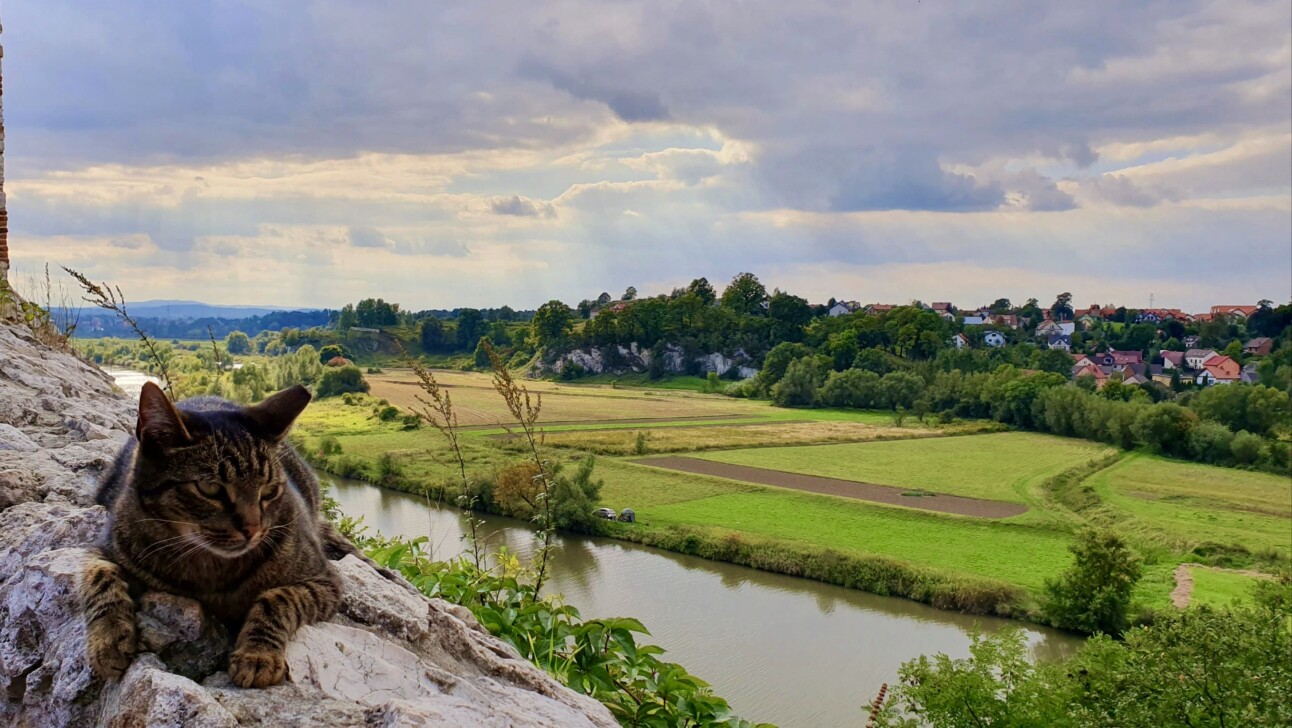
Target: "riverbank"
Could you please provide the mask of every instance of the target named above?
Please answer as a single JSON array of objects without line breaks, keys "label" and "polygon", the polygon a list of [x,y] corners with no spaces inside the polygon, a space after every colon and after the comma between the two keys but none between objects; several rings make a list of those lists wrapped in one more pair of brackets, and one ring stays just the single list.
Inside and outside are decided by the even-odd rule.
[{"label": "riverbank", "polygon": [[[667,649],[663,659],[679,662],[708,682],[746,719],[770,721],[785,728],[860,725],[867,719],[859,707],[870,700],[884,683],[895,684],[901,662],[938,651],[958,659],[968,657],[973,632],[991,634],[1020,624],[1011,620],[962,614],[912,602],[645,546],[613,538],[563,534],[556,538],[545,591],[578,608],[585,619],[630,616],[640,619],[652,635],[644,640]],[[362,517],[370,529],[411,538],[425,537],[436,558],[452,558],[462,550],[463,521],[457,509],[417,496],[344,479],[334,479],[332,493],[346,514]],[[504,547],[525,562],[532,554],[536,540],[528,522],[484,514],[485,548],[492,552]],[[1069,656],[1084,640],[1047,628],[1023,625],[1031,658],[1044,663]]]},{"label": "riverbank", "polygon": [[[1237,531],[1217,532],[1208,549],[1205,522],[1196,532],[1197,544],[1166,540],[1165,510],[1181,505],[1174,495],[1149,504],[1120,480],[1107,484],[1095,477],[1121,460],[1114,449],[1080,440],[1030,433],[1000,433],[996,423],[962,422],[937,425],[897,421],[890,412],[777,410],[766,405],[673,391],[657,393],[543,384],[545,408],[566,424],[574,414],[584,422],[551,427],[551,455],[567,462],[595,453],[603,506],[634,509],[638,522],[598,524],[603,535],[682,553],[922,602],[950,610],[1037,620],[1037,594],[1068,565],[1072,531],[1091,520],[1130,527],[1146,559],[1146,577],[1135,593],[1141,611],[1169,608],[1176,566],[1189,561],[1239,568],[1278,562],[1283,556],[1245,547]],[[369,396],[316,401],[298,425],[301,449],[314,464],[331,473],[451,502],[457,493],[454,466],[438,432],[379,417],[385,403]],[[497,472],[519,458],[518,445],[484,423],[498,418],[482,375],[450,374],[455,401],[470,402],[473,427],[461,437],[469,475],[486,510],[499,510],[488,497]],[[1242,515],[1221,495],[1197,505],[1228,524],[1235,518],[1265,519],[1253,533],[1268,533],[1270,525],[1290,522],[1274,502],[1271,513]],[[673,453],[704,459],[709,473],[669,471],[637,456]],[[1241,478],[1241,489],[1269,489],[1262,474],[1188,465],[1222,473],[1188,473],[1193,478]],[[1085,491],[1095,505],[1077,503],[1055,482],[1102,483]],[[828,484],[847,493],[776,487],[780,480]],[[407,397],[412,390],[397,373],[385,388]],[[738,475],[754,467],[774,477],[755,483]],[[1133,498],[1134,512],[1116,504]],[[955,506],[974,503],[973,513]]]}]

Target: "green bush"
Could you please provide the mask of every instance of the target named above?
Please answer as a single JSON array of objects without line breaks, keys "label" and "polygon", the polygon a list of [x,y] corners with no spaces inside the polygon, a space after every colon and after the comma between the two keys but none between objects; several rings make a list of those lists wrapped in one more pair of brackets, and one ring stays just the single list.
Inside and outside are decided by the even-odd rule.
[{"label": "green bush", "polygon": [[1139,556],[1114,532],[1083,528],[1070,548],[1075,558],[1074,563],[1058,580],[1046,580],[1043,610],[1054,626],[1090,634],[1101,633],[1118,636],[1127,626],[1132,592],[1142,573]]},{"label": "green bush", "polygon": [[1271,726],[1292,724],[1292,660],[1287,659],[1292,621],[1292,583],[1286,578],[1257,586],[1254,606],[1218,610],[1201,607],[1163,613],[1150,625],[1131,629],[1120,642],[1104,635],[1087,641],[1071,658],[1051,663],[1033,663],[1023,630],[1011,629],[989,636],[975,635],[968,659],[954,660],[943,654],[911,660],[899,669],[900,681],[887,700],[880,699],[872,707],[872,724],[878,728],[916,728],[924,725],[1080,728],[1087,726],[1117,726],[1127,728],[1163,728],[1167,726]]},{"label": "green bush", "polygon": [[1261,456],[1264,444],[1262,438],[1245,431],[1240,431],[1235,434],[1231,444],[1231,452],[1235,461],[1241,465],[1252,465],[1258,462]]},{"label": "green bush", "polygon": [[330,368],[325,370],[319,380],[317,391],[317,396],[323,398],[341,395],[347,393],[365,393],[369,391],[370,386],[359,369],[353,366]]},{"label": "green bush", "polygon": [[378,408],[376,413],[379,420],[385,422],[393,421],[400,416],[400,412],[398,408],[387,404],[386,406]]}]

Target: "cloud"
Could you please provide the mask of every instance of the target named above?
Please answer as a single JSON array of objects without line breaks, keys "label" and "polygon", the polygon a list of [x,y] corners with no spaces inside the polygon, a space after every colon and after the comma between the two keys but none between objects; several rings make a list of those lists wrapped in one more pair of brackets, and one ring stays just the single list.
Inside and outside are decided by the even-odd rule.
[{"label": "cloud", "polygon": [[[246,301],[271,256],[278,276],[313,283],[280,287],[286,303],[336,305],[378,279],[409,306],[527,304],[702,274],[717,280],[744,269],[790,272],[844,266],[906,266],[938,277],[930,285],[967,286],[955,267],[977,271],[979,289],[1025,285],[1021,270],[1090,280],[1134,268],[1189,283],[1198,302],[1227,285],[1232,299],[1263,285],[1278,300],[1287,286],[1266,272],[1287,270],[1291,188],[1292,6],[1262,0],[1055,4],[1006,2],[850,4],[831,0],[723,5],[621,0],[612,11],[586,0],[552,4],[497,0],[465,4],[389,0],[380,7],[335,0],[297,4],[218,4],[49,0],[6,7],[8,181],[14,255],[88,258],[97,244],[104,272],[151,287],[200,285],[188,272],[216,265],[238,273],[215,290]],[[1229,240],[1225,258],[1181,251],[1207,250]]]},{"label": "cloud", "polygon": [[375,228],[350,226],[348,233],[350,242],[354,247],[363,248],[395,248],[395,243]]},{"label": "cloud", "polygon": [[555,211],[551,204],[545,202],[532,200],[515,195],[508,197],[496,197],[489,200],[489,208],[494,214],[522,217],[539,217],[550,218],[555,216]]}]

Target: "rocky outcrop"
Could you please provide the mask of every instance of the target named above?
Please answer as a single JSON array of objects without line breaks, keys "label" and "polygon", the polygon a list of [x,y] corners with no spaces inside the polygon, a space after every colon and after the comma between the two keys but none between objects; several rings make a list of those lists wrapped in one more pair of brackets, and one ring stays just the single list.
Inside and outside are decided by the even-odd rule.
[{"label": "rocky outcrop", "polygon": [[289,681],[262,691],[233,687],[225,673],[229,637],[193,600],[151,592],[139,600],[140,653],[122,679],[105,682],[92,673],[85,658],[85,626],[76,597],[76,582],[91,543],[103,530],[107,513],[91,503],[95,479],[126,437],[134,417],[132,403],[113,390],[109,377],[73,356],[43,347],[22,328],[0,324],[0,583],[0,722],[11,725],[191,726],[617,726],[602,704],[566,689],[481,628],[467,610],[402,589],[353,556],[337,563],[345,583],[344,602],[335,619],[302,629],[288,648]]},{"label": "rocky outcrop", "polygon": [[[642,373],[650,370],[655,354],[650,350],[633,343],[626,347],[621,345],[572,349],[538,365],[536,375],[563,374],[568,368],[575,367],[582,374],[609,374]],[[752,367],[752,359],[739,349],[730,356],[717,352],[699,356],[688,357],[681,347],[671,344],[664,347],[662,371],[671,374],[680,374],[689,372],[726,374],[734,367],[740,378],[745,379],[756,375],[758,370]]]}]

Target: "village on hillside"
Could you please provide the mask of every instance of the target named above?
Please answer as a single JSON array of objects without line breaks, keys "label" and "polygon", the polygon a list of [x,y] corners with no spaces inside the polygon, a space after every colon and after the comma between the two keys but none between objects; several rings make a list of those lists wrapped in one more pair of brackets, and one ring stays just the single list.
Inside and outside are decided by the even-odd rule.
[{"label": "village on hillside", "polygon": [[[1203,335],[1185,332],[1209,324],[1222,336],[1234,325],[1242,324],[1271,303],[1212,306],[1208,312],[1191,314],[1177,308],[1149,308],[1137,310],[1098,304],[1074,310],[1063,297],[1050,310],[1032,307],[1032,311],[1001,305],[984,306],[974,309],[961,309],[948,302],[919,303],[910,304],[935,312],[945,320],[962,328],[948,343],[959,350],[979,346],[997,348],[1024,342],[1070,353],[1073,359],[1071,378],[1091,377],[1098,389],[1113,379],[1132,386],[1154,382],[1178,388],[1183,382],[1206,386],[1239,382],[1258,384],[1257,361],[1272,352],[1276,342],[1265,335],[1231,341],[1220,350],[1203,346]],[[1107,328],[1113,332],[1137,323],[1156,326],[1154,341],[1161,346],[1148,357],[1143,350],[1121,350],[1101,345],[1103,337],[1087,335]],[[831,300],[826,311],[832,318],[856,313],[879,314],[900,307],[894,304],[868,304]]]}]

